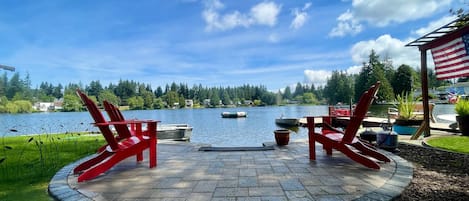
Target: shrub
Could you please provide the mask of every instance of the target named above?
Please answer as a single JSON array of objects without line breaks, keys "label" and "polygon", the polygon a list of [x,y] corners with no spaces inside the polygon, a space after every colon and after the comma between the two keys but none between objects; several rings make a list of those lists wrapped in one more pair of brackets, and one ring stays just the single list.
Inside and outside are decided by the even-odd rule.
[{"label": "shrub", "polygon": [[459,117],[460,116],[465,116],[469,115],[469,100],[461,99],[463,100],[459,100],[455,107],[455,110]]}]

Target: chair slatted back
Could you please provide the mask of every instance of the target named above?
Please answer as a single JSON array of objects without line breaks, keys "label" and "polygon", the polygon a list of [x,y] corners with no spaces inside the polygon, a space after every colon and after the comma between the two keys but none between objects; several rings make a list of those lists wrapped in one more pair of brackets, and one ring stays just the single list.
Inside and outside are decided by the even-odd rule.
[{"label": "chair slatted back", "polygon": [[348,144],[352,143],[352,142],[356,135],[360,126],[368,111],[370,106],[375,98],[379,88],[380,82],[378,81],[377,83],[371,86],[368,90],[369,91],[364,92],[359,101],[356,107],[355,111],[351,117],[350,122],[347,126],[345,130],[345,133],[342,139],[342,143]]},{"label": "chair slatted back", "polygon": [[[78,89],[76,91],[79,96],[87,108],[90,114],[96,123],[107,123],[107,122],[100,110],[98,108],[96,104],[86,95]],[[98,127],[107,142],[110,146],[112,150],[116,150],[120,147],[118,147],[118,143],[115,138],[109,126],[110,125],[102,126],[104,125],[99,126],[98,124]]]},{"label": "chair slatted back", "polygon": [[[103,102],[104,107],[110,118],[113,122],[125,121],[125,119],[124,117],[118,108],[114,105],[105,100]],[[114,125],[118,133],[121,138],[126,138],[131,137],[131,133],[127,126],[127,124],[117,124],[115,125]]]}]

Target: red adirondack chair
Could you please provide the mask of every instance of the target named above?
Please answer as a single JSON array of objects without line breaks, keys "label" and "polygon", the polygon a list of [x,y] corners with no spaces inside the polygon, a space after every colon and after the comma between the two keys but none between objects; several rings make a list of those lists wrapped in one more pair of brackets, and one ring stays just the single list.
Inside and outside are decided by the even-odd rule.
[{"label": "red adirondack chair", "polygon": [[314,117],[307,117],[309,139],[310,159],[315,161],[315,143],[316,141],[322,144],[324,149],[328,155],[332,155],[332,149],[335,149],[343,153],[351,159],[367,167],[375,169],[380,169],[379,164],[374,160],[372,158],[385,162],[390,162],[389,158],[370,147],[362,143],[356,136],[358,130],[371,104],[375,98],[377,92],[380,84],[379,82],[372,86],[361,96],[354,113],[350,118],[350,122],[345,129],[345,131],[341,131],[333,128],[326,123],[330,121],[330,117],[325,117],[323,122],[326,122],[321,132],[315,132]]},{"label": "red adirondack chair", "polygon": [[[127,121],[121,112],[118,108],[118,107],[112,104],[106,100],[104,100],[103,103],[104,108],[110,118],[111,122],[116,122]],[[130,130],[129,130],[127,125],[114,125],[119,135],[115,138],[119,140],[125,138],[135,135],[136,131],[135,125],[131,124]],[[146,136],[149,134],[145,131],[143,131],[143,135]]]},{"label": "red adirondack chair", "polygon": [[[142,121],[136,120],[128,121],[110,122],[106,121],[103,115],[94,102],[78,89],[77,93],[84,103],[95,122],[94,125],[98,127],[105,139],[108,145],[103,149],[93,158],[80,164],[74,170],[75,174],[81,173],[78,177],[78,182],[92,179],[105,172],[121,161],[136,154],[137,162],[143,161],[143,151],[148,148],[149,150],[149,165],[151,169],[157,165],[157,155],[156,150],[157,136],[156,129],[158,121],[150,120]],[[135,135],[130,135],[129,129],[126,133],[122,128],[127,128],[128,124],[135,125]],[[111,126],[117,126],[116,129],[120,137],[116,138],[111,130]],[[147,126],[147,130],[148,136],[143,136],[142,125],[144,122]]]}]

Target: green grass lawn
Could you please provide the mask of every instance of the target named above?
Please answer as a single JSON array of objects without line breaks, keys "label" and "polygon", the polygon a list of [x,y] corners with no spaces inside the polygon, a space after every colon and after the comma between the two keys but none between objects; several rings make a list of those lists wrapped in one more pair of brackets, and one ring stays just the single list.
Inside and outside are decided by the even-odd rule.
[{"label": "green grass lawn", "polygon": [[441,137],[429,139],[427,142],[431,146],[439,148],[456,152],[464,153],[469,154],[469,136],[444,136],[446,137]]},{"label": "green grass lawn", "polygon": [[0,200],[53,200],[47,193],[47,189],[50,179],[54,176],[56,172],[66,165],[78,159],[91,154],[95,152],[99,146],[105,144],[103,137],[100,135],[82,135],[75,132],[70,134],[46,134],[30,136],[4,137],[0,137]]}]

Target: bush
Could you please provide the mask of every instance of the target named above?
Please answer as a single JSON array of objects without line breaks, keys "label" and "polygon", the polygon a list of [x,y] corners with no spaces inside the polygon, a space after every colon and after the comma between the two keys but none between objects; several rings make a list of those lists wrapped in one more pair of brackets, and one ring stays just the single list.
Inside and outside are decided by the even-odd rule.
[{"label": "bush", "polygon": [[18,111],[18,113],[31,113],[33,109],[32,110],[32,105],[30,101],[22,100],[17,100],[19,101],[14,101],[14,103],[17,107]]},{"label": "bush", "polygon": [[465,116],[469,115],[469,100],[461,99],[463,100],[459,100],[455,107],[455,110],[459,117],[460,116]]}]

